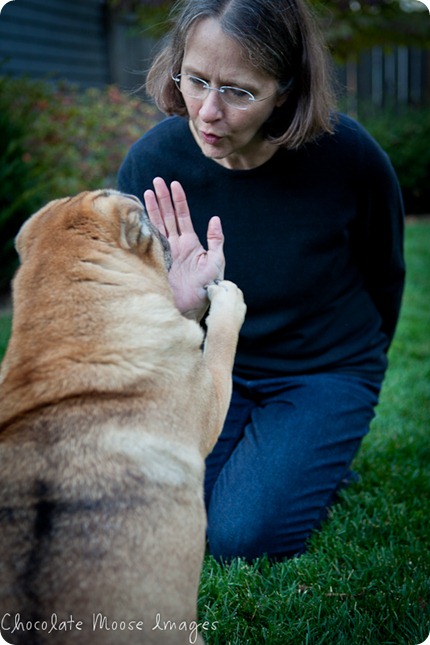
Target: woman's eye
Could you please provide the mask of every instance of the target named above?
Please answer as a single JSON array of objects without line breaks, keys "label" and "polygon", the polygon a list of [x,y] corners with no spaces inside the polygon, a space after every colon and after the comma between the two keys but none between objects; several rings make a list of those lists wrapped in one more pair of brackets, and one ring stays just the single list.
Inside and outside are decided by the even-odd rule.
[{"label": "woman's eye", "polygon": [[188,79],[191,84],[198,88],[203,88],[207,87],[207,86],[206,82],[199,78],[190,76],[189,79]]},{"label": "woman's eye", "polygon": [[247,100],[250,98],[250,94],[246,91],[238,88],[230,87],[226,87],[224,88],[223,88],[225,93],[230,96],[236,98]]}]

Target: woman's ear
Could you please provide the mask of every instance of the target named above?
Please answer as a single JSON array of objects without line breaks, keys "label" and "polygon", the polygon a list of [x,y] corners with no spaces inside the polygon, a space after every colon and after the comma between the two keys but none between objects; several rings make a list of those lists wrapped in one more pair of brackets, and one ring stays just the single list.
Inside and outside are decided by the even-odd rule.
[{"label": "woman's ear", "polygon": [[288,97],[289,92],[287,91],[280,95],[277,99],[276,104],[275,102],[275,107],[279,108],[280,107],[285,103]]}]

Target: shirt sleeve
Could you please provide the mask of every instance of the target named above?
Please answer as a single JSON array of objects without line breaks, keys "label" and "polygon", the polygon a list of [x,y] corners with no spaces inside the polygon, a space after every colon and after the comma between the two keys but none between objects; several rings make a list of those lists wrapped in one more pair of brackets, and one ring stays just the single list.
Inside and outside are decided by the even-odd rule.
[{"label": "shirt sleeve", "polygon": [[393,338],[399,316],[405,278],[405,267],[403,247],[404,243],[404,207],[399,183],[389,158],[376,142],[367,135],[364,140],[360,165],[362,170],[358,175],[360,197],[359,201],[357,222],[352,235],[352,243],[364,277],[365,285],[380,314],[382,321],[382,330],[388,338],[387,350]]},{"label": "shirt sleeve", "polygon": [[137,147],[136,144],[131,147],[122,164],[119,170],[117,178],[117,187],[119,191],[136,196],[141,200],[143,197],[143,178],[141,175],[141,163],[139,165]]}]

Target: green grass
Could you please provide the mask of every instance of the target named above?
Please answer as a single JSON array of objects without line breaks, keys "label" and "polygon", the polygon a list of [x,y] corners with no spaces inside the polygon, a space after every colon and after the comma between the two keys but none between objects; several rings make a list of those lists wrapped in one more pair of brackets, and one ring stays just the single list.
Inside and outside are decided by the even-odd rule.
[{"label": "green grass", "polygon": [[[264,557],[251,564],[236,559],[230,566],[221,566],[208,556],[205,560],[200,589],[199,609],[200,623],[207,621],[203,634],[208,645],[417,645],[426,639],[430,631],[430,353],[430,223],[419,221],[408,224],[406,237],[407,285],[400,323],[390,354],[390,366],[378,410],[378,415],[354,465],[362,480],[342,493],[342,501],[333,507],[329,519],[311,540],[308,552],[299,558],[279,563],[270,563]],[[10,327],[10,318],[4,317],[0,322],[0,344],[5,345]]]},{"label": "green grass", "polygon": [[272,564],[263,558],[251,564],[238,560],[227,566],[220,566],[211,557],[206,557],[200,588],[200,622],[206,620],[215,628],[203,632],[208,645],[402,645],[417,645],[426,639],[430,631],[430,283],[430,224],[422,221],[408,224],[406,237],[407,283],[400,323],[390,354],[390,367],[383,390],[377,416],[353,466],[362,479],[343,493],[341,502],[334,506],[329,519],[311,540],[308,552],[298,559]]}]

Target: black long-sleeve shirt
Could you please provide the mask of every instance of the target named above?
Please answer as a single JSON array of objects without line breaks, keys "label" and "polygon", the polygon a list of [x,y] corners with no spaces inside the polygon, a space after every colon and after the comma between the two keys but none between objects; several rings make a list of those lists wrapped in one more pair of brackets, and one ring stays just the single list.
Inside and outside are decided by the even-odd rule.
[{"label": "black long-sleeve shirt", "polygon": [[195,230],[204,245],[210,216],[220,215],[225,235],[226,278],[236,282],[243,291],[248,308],[237,351],[235,374],[251,379],[330,371],[344,372],[378,380],[382,379],[386,366],[386,352],[392,339],[399,314],[405,271],[403,256],[403,208],[399,185],[387,155],[360,125],[348,117],[339,115],[334,135],[327,134],[296,151],[279,149],[271,159],[259,167],[251,170],[231,170],[204,156],[194,139],[185,118],[171,117],[161,122],[132,146],[119,172],[118,189],[143,199],[143,191],[151,187],[154,176],[162,176],[168,183],[178,179],[185,189]]}]

